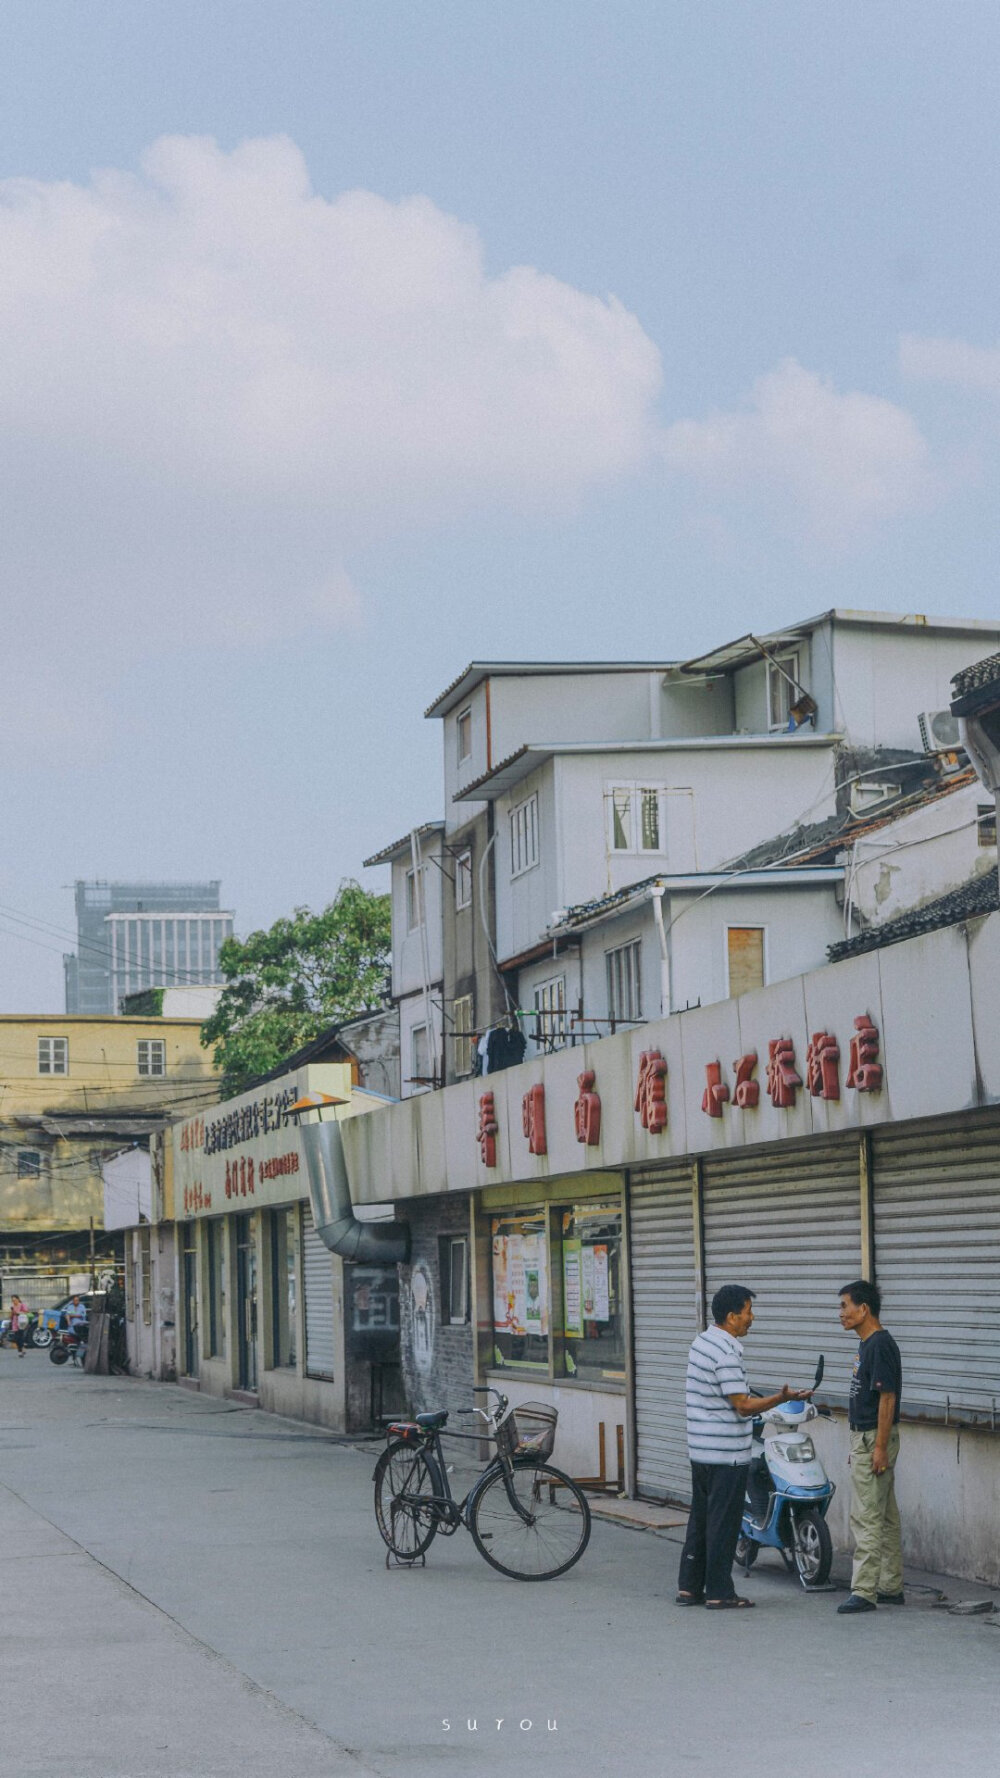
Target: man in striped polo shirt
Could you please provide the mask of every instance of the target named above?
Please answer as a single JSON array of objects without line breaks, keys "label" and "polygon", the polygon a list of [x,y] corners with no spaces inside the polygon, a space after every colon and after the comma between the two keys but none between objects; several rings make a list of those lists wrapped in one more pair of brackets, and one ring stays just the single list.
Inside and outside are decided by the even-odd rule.
[{"label": "man in striped polo shirt", "polygon": [[786,1383],[778,1393],[765,1397],[750,1396],[741,1343],[753,1322],[752,1300],[754,1293],[740,1285],[725,1285],[712,1299],[713,1325],[695,1338],[690,1349],[686,1385],[687,1437],[692,1476],[692,1505],[680,1567],[676,1603],[687,1606],[701,1604],[711,1609],[750,1608],[753,1602],[736,1594],[732,1579],[732,1567],[741,1524],[752,1439],[752,1418],[790,1399],[806,1399],[813,1391],[791,1389]]}]

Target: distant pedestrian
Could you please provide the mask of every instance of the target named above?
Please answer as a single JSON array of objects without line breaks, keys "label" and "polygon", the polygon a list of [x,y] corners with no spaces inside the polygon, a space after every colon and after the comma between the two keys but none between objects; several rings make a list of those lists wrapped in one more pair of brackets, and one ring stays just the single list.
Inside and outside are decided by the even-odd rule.
[{"label": "distant pedestrian", "polygon": [[793,1391],[786,1383],[778,1393],[763,1398],[750,1395],[740,1342],[753,1323],[752,1291],[738,1285],[725,1285],[712,1299],[713,1325],[696,1337],[690,1349],[686,1385],[687,1436],[692,1478],[692,1505],[680,1567],[676,1602],[683,1606],[705,1605],[708,1609],[749,1608],[754,1602],[736,1594],[732,1579],[732,1567],[741,1524],[751,1449],[753,1417],[791,1399],[807,1399],[811,1390]]},{"label": "distant pedestrian", "polygon": [[11,1333],[17,1348],[19,1358],[24,1356],[24,1347],[30,1320],[29,1312],[19,1296],[14,1295],[11,1300],[10,1317]]},{"label": "distant pedestrian", "polygon": [[859,1279],[840,1291],[840,1321],[845,1330],[857,1335],[860,1342],[853,1369],[849,1400],[851,1498],[849,1523],[856,1544],[850,1596],[837,1608],[840,1615],[874,1611],[878,1604],[904,1604],[904,1593],[900,1518],[895,1496],[894,1475],[898,1454],[902,1375],[899,1347],[880,1321],[881,1297],[876,1285]]}]

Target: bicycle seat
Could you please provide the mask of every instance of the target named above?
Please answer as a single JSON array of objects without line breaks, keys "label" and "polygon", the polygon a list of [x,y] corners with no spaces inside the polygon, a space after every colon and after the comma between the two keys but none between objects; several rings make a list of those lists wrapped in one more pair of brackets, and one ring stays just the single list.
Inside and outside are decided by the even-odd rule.
[{"label": "bicycle seat", "polygon": [[416,1424],[427,1430],[438,1430],[446,1424],[448,1417],[448,1410],[436,1410],[438,1411],[417,1413],[415,1417]]}]

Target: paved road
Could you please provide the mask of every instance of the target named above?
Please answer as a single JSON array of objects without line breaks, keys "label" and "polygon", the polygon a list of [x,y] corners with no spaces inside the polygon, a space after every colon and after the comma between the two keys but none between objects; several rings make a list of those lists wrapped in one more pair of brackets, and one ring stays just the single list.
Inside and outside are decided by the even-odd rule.
[{"label": "paved road", "polygon": [[[563,1580],[532,1587],[508,1581],[487,1568],[466,1535],[434,1543],[426,1570],[386,1572],[371,1510],[372,1452],[335,1442],[321,1432],[173,1387],[56,1371],[41,1353],[0,1356],[0,1762],[12,1778],[257,1778],[257,1774],[485,1778],[534,1769],[554,1778],[662,1778],[765,1764],[772,1771],[835,1778],[995,1769],[1000,1632],[983,1618],[954,1618],[934,1604],[933,1577],[917,1577],[910,1606],[854,1621],[835,1616],[836,1595],[805,1597],[779,1568],[760,1565],[746,1585],[759,1609],[721,1618],[673,1607],[678,1537],[598,1524],[583,1563]],[[947,1582],[952,1599],[984,1595],[983,1589]]]}]

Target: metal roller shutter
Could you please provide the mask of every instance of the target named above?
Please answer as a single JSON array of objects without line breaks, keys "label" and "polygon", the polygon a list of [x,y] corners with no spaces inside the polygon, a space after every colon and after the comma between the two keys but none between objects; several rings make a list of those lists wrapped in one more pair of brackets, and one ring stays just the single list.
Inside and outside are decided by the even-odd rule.
[{"label": "metal roller shutter", "polygon": [[690,1500],[690,1475],[685,1426],[685,1379],[689,1346],[697,1331],[692,1185],[692,1168],[687,1165],[631,1178],[629,1197],[630,1261],[632,1287],[638,1494],[651,1500]]},{"label": "metal roller shutter", "polygon": [[786,1382],[802,1387],[810,1384],[820,1352],[827,1358],[822,1398],[846,1404],[854,1353],[837,1320],[839,1287],[860,1274],[861,1251],[859,1138],[854,1135],[759,1151],[748,1150],[705,1158],[703,1170],[706,1303],[723,1283],[743,1284],[756,1293],[755,1320],[744,1347],[751,1386],[763,1394]]},{"label": "metal roller shutter", "polygon": [[962,1420],[994,1423],[1000,1389],[1000,1124],[994,1114],[983,1120],[972,1118],[873,1134],[872,1151],[876,1277],[883,1295],[882,1318],[900,1345],[903,1367],[903,1411],[908,1414],[957,1415]]},{"label": "metal roller shutter", "polygon": [[304,1287],[306,1375],[333,1380],[335,1352],[332,1260],[330,1251],[323,1243],[316,1231],[310,1210],[305,1208],[303,1222],[303,1273]]}]

